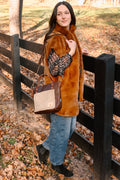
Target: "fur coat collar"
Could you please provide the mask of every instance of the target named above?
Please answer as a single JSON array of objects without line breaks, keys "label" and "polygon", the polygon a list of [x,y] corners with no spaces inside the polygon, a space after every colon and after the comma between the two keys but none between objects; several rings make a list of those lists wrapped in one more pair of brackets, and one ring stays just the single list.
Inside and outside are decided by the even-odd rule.
[{"label": "fur coat collar", "polygon": [[56,25],[54,31],[60,32],[61,33],[65,35],[65,36],[69,35],[69,32],[74,33],[74,32],[76,28],[76,26],[74,25],[70,25],[70,29],[69,31],[66,27],[62,27],[57,24]]},{"label": "fur coat collar", "polygon": [[81,48],[75,33],[76,27],[76,26],[72,24],[70,27],[70,30],[69,30],[64,27],[62,27],[57,24],[56,25],[54,31],[53,29],[53,34],[56,33],[54,34],[58,33],[63,34],[69,41],[69,39],[73,39],[73,35],[74,37],[76,42],[79,50],[80,62],[80,81],[81,79],[80,83],[80,87],[79,100],[82,101],[83,99],[84,84],[84,68],[82,54]]},{"label": "fur coat collar", "polygon": [[72,34],[76,35],[74,34],[76,33],[74,33],[76,29],[76,26],[75,25],[71,25],[70,28],[70,29],[69,31],[66,27],[62,27],[57,24],[56,25],[53,31],[53,34],[61,34],[65,36],[68,40],[71,39],[72,39],[73,35]]}]

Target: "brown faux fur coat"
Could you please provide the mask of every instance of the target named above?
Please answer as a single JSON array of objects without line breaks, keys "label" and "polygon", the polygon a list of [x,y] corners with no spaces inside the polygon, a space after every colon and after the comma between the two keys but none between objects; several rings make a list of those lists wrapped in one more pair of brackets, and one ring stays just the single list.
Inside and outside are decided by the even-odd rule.
[{"label": "brown faux fur coat", "polygon": [[[75,26],[73,25],[71,25],[69,32],[66,28],[60,27],[57,23],[56,26],[52,33],[53,36],[47,40],[47,42],[45,46],[45,55],[44,64],[45,68],[44,69],[44,73],[49,75],[52,77],[53,81],[62,80],[61,89],[62,107],[60,111],[56,113],[56,114],[64,116],[77,116],[79,113],[79,108],[78,101],[81,101],[83,100],[83,85],[84,87],[83,80],[83,62],[81,50],[79,43],[75,34]],[[70,51],[66,41],[66,39],[70,40],[71,39],[75,41],[76,41],[77,45],[76,51],[74,55],[72,57],[72,61],[70,65],[66,68],[62,79],[61,76],[54,77],[50,74],[48,64],[48,59],[47,61],[50,51],[51,53],[51,49],[54,49],[57,55],[58,55],[61,57],[63,56]],[[46,84],[50,82],[50,80],[46,77],[45,82],[46,80]],[[79,100],[78,99],[79,96]]]}]

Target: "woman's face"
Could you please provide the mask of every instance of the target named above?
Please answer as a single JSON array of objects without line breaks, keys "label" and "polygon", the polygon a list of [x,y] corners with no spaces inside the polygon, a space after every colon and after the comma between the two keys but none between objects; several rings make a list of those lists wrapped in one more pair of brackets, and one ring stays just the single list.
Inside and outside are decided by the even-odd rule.
[{"label": "woman's face", "polygon": [[58,24],[62,27],[67,27],[65,28],[69,29],[71,21],[71,15],[69,9],[64,5],[60,5],[59,7],[58,5],[57,11],[56,20]]}]

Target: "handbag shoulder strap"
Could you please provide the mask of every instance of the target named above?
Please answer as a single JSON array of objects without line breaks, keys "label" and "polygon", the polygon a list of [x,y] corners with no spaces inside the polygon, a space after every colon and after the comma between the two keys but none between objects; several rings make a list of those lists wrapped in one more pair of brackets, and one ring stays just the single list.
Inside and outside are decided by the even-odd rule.
[{"label": "handbag shoulder strap", "polygon": [[[38,75],[38,73],[40,69],[41,64],[44,58],[45,51],[45,47],[44,49],[45,45],[44,43],[43,47],[44,45],[43,50],[38,64],[39,64],[36,72]],[[54,33],[50,35],[48,39],[49,39],[54,36],[59,35],[63,35],[60,33]],[[31,88],[34,88],[35,83],[34,80],[31,86]],[[62,78],[63,78],[63,77],[62,76]]]}]

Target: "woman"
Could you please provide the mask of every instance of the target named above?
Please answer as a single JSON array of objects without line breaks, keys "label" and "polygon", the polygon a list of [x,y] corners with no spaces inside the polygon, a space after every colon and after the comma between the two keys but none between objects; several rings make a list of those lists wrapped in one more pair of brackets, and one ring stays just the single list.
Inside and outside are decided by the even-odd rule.
[{"label": "woman", "polygon": [[[66,168],[63,164],[64,157],[66,150],[69,138],[70,138],[75,128],[76,124],[76,117],[79,113],[79,101],[83,101],[83,65],[82,54],[81,49],[79,45],[78,40],[75,34],[75,29],[76,19],[72,7],[67,1],[63,1],[56,4],[49,22],[49,30],[45,37],[44,43],[45,43],[44,73],[50,75],[53,81],[62,81],[61,88],[62,107],[59,112],[50,115],[51,121],[51,125],[49,137],[41,145],[37,145],[36,147],[40,163],[41,162],[46,163],[49,153],[49,158],[51,163],[51,167],[59,173],[63,174],[67,177],[73,176],[73,173]],[[46,84],[51,82],[46,76],[45,80]],[[88,52],[83,52],[86,53]]]}]

